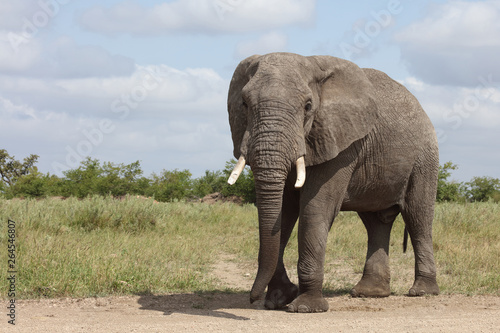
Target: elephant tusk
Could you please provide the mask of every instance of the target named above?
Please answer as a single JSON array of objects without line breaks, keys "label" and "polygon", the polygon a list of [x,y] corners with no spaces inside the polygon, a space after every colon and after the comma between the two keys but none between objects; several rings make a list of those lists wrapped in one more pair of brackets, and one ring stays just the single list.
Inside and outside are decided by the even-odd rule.
[{"label": "elephant tusk", "polygon": [[232,185],[236,182],[244,168],[246,164],[245,158],[242,156],[241,155],[231,174],[228,180],[228,184],[231,185]]},{"label": "elephant tusk", "polygon": [[298,158],[296,162],[297,176],[296,182],[295,184],[295,188],[301,188],[304,184],[306,179],[306,175],[305,162],[303,155],[302,157]]}]

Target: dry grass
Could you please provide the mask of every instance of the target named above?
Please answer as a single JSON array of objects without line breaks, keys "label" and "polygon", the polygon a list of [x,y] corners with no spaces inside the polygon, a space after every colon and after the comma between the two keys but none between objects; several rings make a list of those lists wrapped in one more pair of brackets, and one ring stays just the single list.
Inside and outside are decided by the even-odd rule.
[{"label": "dry grass", "polygon": [[[258,250],[257,210],[253,205],[240,206],[229,204],[206,205],[194,203],[161,203],[132,197],[122,201],[109,198],[95,197],[83,200],[0,200],[1,219],[6,227],[8,217],[16,221],[18,279],[17,284],[18,298],[73,296],[78,297],[98,295],[207,291],[217,290],[218,283],[209,272],[213,264],[222,253],[235,255],[240,262],[255,267]],[[442,204],[437,206],[434,227],[434,243],[438,272],[438,281],[443,293],[480,294],[500,294],[500,205],[492,203]],[[366,232],[357,214],[342,212],[330,231],[325,268],[325,292],[330,293],[346,293],[361,277],[366,251]],[[410,245],[407,254],[402,254],[403,222],[399,217],[393,228],[391,247],[392,290],[396,294],[405,294],[413,282],[413,253]],[[297,240],[294,232],[284,259],[291,275],[296,277]],[[0,262],[6,266],[0,272],[0,279],[5,282],[7,271],[7,227],[0,234]],[[6,284],[1,284],[0,297],[5,298],[7,291]]]}]

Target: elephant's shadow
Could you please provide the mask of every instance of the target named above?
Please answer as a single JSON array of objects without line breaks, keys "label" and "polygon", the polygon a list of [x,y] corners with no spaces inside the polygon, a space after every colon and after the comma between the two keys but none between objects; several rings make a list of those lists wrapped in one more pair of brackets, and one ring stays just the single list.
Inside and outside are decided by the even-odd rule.
[{"label": "elephant's shadow", "polygon": [[[140,310],[146,310],[163,312],[164,315],[170,315],[177,313],[190,315],[222,318],[236,320],[251,320],[247,317],[237,315],[224,310],[243,309],[269,311],[264,308],[264,301],[258,301],[253,304],[249,303],[249,291],[242,291],[230,292],[226,291],[202,291],[191,293],[168,294],[164,295],[156,295],[149,293],[141,294],[137,302],[141,305]],[[342,296],[349,293],[349,289],[330,289],[323,290],[324,296],[329,297]]]},{"label": "elephant's shadow", "polygon": [[223,310],[234,309],[243,309],[264,310],[263,304],[250,304],[248,297],[249,293],[247,291],[235,292],[218,291],[208,292],[203,291],[199,292],[161,295],[144,294],[139,296],[138,303],[141,305],[140,310],[159,311],[166,315],[171,315],[175,313],[223,318],[237,320],[250,320],[250,318],[236,315]]}]

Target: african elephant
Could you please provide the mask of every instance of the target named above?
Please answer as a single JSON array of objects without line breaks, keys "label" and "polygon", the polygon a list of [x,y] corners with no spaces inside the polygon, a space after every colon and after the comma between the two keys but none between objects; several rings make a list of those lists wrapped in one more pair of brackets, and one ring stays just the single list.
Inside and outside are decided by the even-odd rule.
[{"label": "african elephant", "polygon": [[[362,278],[351,291],[353,297],[385,297],[390,295],[390,275],[388,253],[391,228],[396,217],[401,212],[415,252],[415,281],[409,292],[410,297],[439,293],[433,252],[432,229],[438,170],[438,145],[433,125],[416,99],[409,91],[380,71],[360,68],[351,62],[330,56],[304,56],[288,53],[273,53],[261,56],[250,56],[237,66],[230,84],[228,96],[228,111],[235,156],[238,162],[229,180],[233,184],[246,164],[250,165],[254,175],[258,211],[260,244],[257,275],[250,294],[250,302],[261,299],[267,286],[265,305],[269,310],[288,306],[289,312],[319,312],[328,310],[328,303],[322,296],[325,250],[328,233],[337,214],[343,210],[356,211],[365,225],[368,235],[368,249]],[[283,262],[283,252],[298,218],[298,287],[289,280]]]}]

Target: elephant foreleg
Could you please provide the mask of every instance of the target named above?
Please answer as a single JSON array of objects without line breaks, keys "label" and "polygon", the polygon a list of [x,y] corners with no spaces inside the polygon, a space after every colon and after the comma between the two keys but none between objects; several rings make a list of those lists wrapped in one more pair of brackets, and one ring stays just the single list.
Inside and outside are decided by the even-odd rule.
[{"label": "elephant foreleg", "polygon": [[320,215],[318,219],[304,219],[299,222],[299,256],[298,269],[300,294],[288,307],[288,312],[322,312],[327,311],[329,307],[328,302],[322,297],[322,287],[324,276],[324,267],[325,251],[329,227],[329,224],[324,222]]},{"label": "elephant foreleg", "polygon": [[[298,232],[299,258],[297,267],[299,279],[299,288],[300,294],[288,307],[288,312],[323,312],[329,310],[329,304],[322,296],[322,288],[324,277],[325,250],[329,231],[335,218],[340,210],[344,196],[348,186],[348,182],[352,174],[350,155],[342,152],[337,159],[314,167],[309,169],[308,178],[302,190],[300,200],[301,208]],[[323,184],[318,188],[317,184]]]}]

